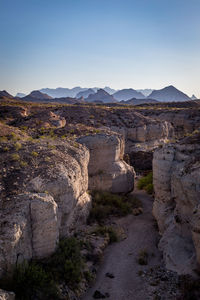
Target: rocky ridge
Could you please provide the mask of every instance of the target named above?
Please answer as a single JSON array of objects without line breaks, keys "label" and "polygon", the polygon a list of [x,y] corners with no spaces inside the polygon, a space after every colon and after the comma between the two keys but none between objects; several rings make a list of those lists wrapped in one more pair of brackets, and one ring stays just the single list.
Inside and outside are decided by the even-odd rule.
[{"label": "rocky ridge", "polygon": [[200,134],[198,133],[179,141],[181,142],[169,145],[155,151],[154,155],[153,164],[155,199],[153,209],[153,213],[158,223],[159,229],[162,236],[159,246],[163,253],[167,268],[175,271],[180,274],[193,274],[198,267],[197,264],[200,263],[200,253],[199,234],[200,230],[199,215],[200,175]]}]

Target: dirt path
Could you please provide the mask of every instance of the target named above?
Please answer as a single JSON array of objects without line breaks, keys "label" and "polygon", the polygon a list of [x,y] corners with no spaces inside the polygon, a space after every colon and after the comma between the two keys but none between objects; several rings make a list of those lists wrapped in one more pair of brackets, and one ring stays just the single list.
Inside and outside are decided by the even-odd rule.
[{"label": "dirt path", "polygon": [[[137,216],[129,215],[129,216],[119,219],[118,222],[124,229],[127,234],[127,238],[120,242],[112,244],[105,250],[105,254],[101,265],[98,272],[95,284],[87,293],[82,300],[92,300],[94,292],[98,289],[102,294],[109,293],[109,300],[142,300],[153,299],[150,295],[149,289],[146,285],[142,276],[138,274],[139,271],[143,271],[161,263],[161,254],[156,247],[159,237],[158,233],[155,227],[155,222],[152,216],[152,207],[153,199],[143,191],[136,191],[132,193],[143,202],[143,214]],[[138,253],[142,250],[146,250],[149,255],[148,265],[146,266],[139,265],[137,261]],[[108,272],[111,273],[116,277],[112,278],[109,278],[104,275]]]}]

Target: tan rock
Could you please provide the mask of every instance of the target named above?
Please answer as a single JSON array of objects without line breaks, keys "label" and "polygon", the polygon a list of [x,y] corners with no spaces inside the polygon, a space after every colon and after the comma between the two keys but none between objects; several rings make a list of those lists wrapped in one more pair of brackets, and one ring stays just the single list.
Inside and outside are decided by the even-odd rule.
[{"label": "tan rock", "polygon": [[167,267],[181,274],[193,273],[193,269],[197,268],[197,263],[200,263],[200,215],[199,211],[200,191],[200,150],[199,137],[197,136],[196,141],[193,137],[185,139],[179,143],[167,146],[154,152],[153,166],[155,198],[153,209],[153,213],[158,223],[159,229],[162,236],[159,246],[163,252]]},{"label": "tan rock", "polygon": [[123,161],[124,147],[124,143],[122,139],[118,135],[114,134],[97,134],[95,135],[91,135],[79,138],[78,142],[87,146],[90,151],[90,159],[88,168],[89,176],[89,189],[94,190],[102,190],[109,191],[115,193],[125,193],[129,192],[133,189],[134,183],[134,178],[135,174],[133,168]]},{"label": "tan rock", "polygon": [[[55,251],[58,239],[69,235],[70,231],[76,229],[85,222],[90,210],[91,202],[91,198],[87,192],[88,188],[88,172],[89,152],[84,146],[74,147],[66,143],[60,148],[51,153],[51,163],[44,161],[45,157],[39,155],[37,168],[33,170],[28,170],[29,166],[27,166],[27,173],[32,172],[32,178],[29,182],[25,176],[22,178],[27,181],[24,193],[16,195],[11,194],[9,198],[1,199],[0,204],[0,276],[11,273],[16,264],[20,263],[25,260],[47,257]],[[23,180],[19,185],[24,186]],[[55,165],[51,164],[55,161]]]},{"label": "tan rock", "polygon": [[8,292],[1,289],[0,290],[0,300],[15,300],[15,294],[12,292]]}]

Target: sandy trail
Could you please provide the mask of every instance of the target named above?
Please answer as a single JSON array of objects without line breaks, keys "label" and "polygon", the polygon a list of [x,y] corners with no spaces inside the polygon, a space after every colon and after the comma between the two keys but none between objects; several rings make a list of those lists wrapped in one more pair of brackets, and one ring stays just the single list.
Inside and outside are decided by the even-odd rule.
[{"label": "sandy trail", "polygon": [[[102,294],[109,293],[110,297],[107,299],[114,300],[142,300],[153,299],[149,292],[148,288],[143,277],[138,275],[138,271],[148,269],[152,266],[157,265],[161,263],[161,254],[156,247],[159,237],[159,236],[155,226],[155,222],[152,215],[152,208],[153,198],[145,193],[146,192],[137,190],[132,193],[143,202],[143,214],[136,216],[130,215],[120,219],[116,222],[121,226],[122,226],[127,234],[127,238],[120,242],[110,245],[105,251],[103,260],[98,270],[96,281],[94,285],[81,300],[92,300],[94,292],[98,289]],[[140,266],[137,261],[138,253],[143,249],[147,250],[149,257],[148,266]],[[105,276],[107,272],[112,273],[115,277],[112,279]]]}]

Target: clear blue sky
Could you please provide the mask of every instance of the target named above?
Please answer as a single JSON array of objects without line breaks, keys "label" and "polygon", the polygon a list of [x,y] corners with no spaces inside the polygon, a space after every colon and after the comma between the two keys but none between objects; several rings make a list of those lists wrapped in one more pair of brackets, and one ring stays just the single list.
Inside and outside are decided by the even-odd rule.
[{"label": "clear blue sky", "polygon": [[200,11],[200,0],[0,0],[0,90],[5,89],[14,94],[19,91],[27,93],[32,90],[47,87],[55,88],[60,86],[65,87],[81,86],[86,87],[97,86],[101,87],[108,85],[114,88],[153,88],[157,89],[172,84],[190,95],[194,93],[200,97]]}]

